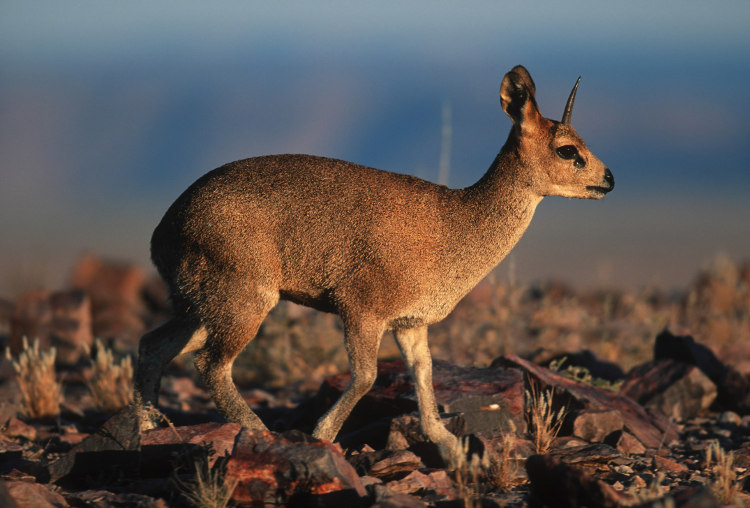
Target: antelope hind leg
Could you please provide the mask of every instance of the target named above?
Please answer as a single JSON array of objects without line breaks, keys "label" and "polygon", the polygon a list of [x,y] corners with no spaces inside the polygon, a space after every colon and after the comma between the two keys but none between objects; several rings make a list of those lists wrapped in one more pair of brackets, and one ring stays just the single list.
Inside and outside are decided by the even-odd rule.
[{"label": "antelope hind leg", "polygon": [[147,405],[157,406],[158,402],[158,396],[163,369],[176,356],[199,349],[206,341],[206,331],[193,319],[182,317],[176,317],[157,328],[145,334],[139,342],[139,351],[135,374],[133,404],[142,430],[146,430],[156,427],[157,423],[152,415],[145,410]]}]

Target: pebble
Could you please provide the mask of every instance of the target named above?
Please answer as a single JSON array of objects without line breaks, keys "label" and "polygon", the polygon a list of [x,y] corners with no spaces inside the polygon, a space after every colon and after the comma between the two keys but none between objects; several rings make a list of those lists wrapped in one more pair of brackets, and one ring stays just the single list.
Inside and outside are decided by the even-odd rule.
[{"label": "pebble", "polygon": [[627,475],[635,473],[632,467],[625,465],[619,465],[615,467],[614,466],[614,471],[621,474],[625,474]]},{"label": "pebble", "polygon": [[714,432],[715,435],[729,439],[731,439],[732,434],[731,430],[727,429],[715,429]]},{"label": "pebble", "polygon": [[721,424],[730,424],[734,425],[739,426],[741,425],[743,420],[741,416],[735,412],[731,411],[724,411],[719,415],[718,422]]},{"label": "pebble", "polygon": [[630,483],[630,487],[639,489],[647,486],[647,482],[640,476],[638,475],[634,475],[631,480]]},{"label": "pebble", "polygon": [[693,482],[697,482],[703,484],[707,483],[708,482],[708,478],[697,472],[694,472],[688,477],[688,481]]}]

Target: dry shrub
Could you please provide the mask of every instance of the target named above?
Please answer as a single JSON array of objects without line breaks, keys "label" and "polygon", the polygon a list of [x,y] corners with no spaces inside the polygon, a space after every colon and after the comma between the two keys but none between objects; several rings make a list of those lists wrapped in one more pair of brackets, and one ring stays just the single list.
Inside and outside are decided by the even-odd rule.
[{"label": "dry shrub", "polygon": [[535,383],[531,382],[529,390],[526,390],[526,398],[527,416],[534,439],[535,447],[537,453],[542,454],[546,453],[549,449],[553,441],[559,432],[564,420],[566,412],[565,406],[562,406],[557,412],[553,408],[553,392],[548,390],[543,391],[539,391]]},{"label": "dry shrub", "polygon": [[739,266],[723,257],[719,257],[697,277],[684,300],[682,317],[684,322],[696,335],[709,338],[714,345],[724,346],[736,342],[739,337],[747,337],[750,331],[750,265]]},{"label": "dry shrub", "polygon": [[709,445],[706,451],[706,468],[712,472],[713,481],[711,487],[714,492],[722,503],[726,505],[735,502],[740,487],[734,465],[734,456],[733,452],[727,453],[722,449],[717,441],[712,441]]},{"label": "dry shrub", "polygon": [[489,479],[491,484],[503,492],[508,492],[512,487],[519,468],[519,462],[514,452],[516,445],[516,427],[512,420],[509,420],[509,430],[502,434],[501,448],[498,455],[490,458]]},{"label": "dry shrub", "polygon": [[118,366],[115,362],[113,352],[105,347],[100,340],[96,338],[94,346],[90,353],[93,370],[91,378],[87,383],[97,408],[108,413],[115,413],[132,402],[133,384],[133,368],[130,356],[123,357]]},{"label": "dry shrub", "polygon": [[56,418],[59,414],[59,405],[62,400],[62,386],[56,379],[55,366],[56,349],[52,348],[46,352],[40,352],[38,339],[34,340],[33,345],[30,349],[26,336],[22,338],[23,349],[16,360],[11,357],[10,350],[6,348],[6,357],[12,364],[21,393],[25,413],[29,419],[34,420]]},{"label": "dry shrub", "polygon": [[648,503],[653,503],[653,508],[675,508],[675,504],[674,499],[669,496],[665,496],[669,490],[667,486],[663,485],[666,477],[665,472],[658,471],[646,487],[633,489],[630,493],[632,497],[632,501],[626,505],[635,505],[639,506]]}]

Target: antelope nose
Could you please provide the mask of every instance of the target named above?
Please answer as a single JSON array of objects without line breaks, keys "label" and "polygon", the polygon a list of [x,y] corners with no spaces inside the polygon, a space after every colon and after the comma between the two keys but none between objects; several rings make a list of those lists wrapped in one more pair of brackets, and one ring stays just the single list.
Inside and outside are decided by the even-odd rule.
[{"label": "antelope nose", "polygon": [[604,178],[605,182],[609,185],[609,190],[610,192],[613,188],[614,190],[615,183],[614,178],[609,168],[605,168]]}]

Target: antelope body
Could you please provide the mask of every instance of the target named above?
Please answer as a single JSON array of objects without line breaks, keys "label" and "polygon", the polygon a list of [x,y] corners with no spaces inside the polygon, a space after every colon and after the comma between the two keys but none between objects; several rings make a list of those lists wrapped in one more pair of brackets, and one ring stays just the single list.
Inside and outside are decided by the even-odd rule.
[{"label": "antelope body", "polygon": [[409,176],[373,169],[338,160],[302,155],[267,156],[232,162],[205,175],[188,188],[168,210],[152,236],[152,259],[169,288],[175,314],[171,320],[141,338],[134,399],[144,428],[152,425],[142,407],[157,401],[162,368],[178,354],[194,351],[194,361],[216,404],[228,419],[250,428],[266,428],[240,396],[230,376],[234,358],[255,335],[265,316],[281,298],[342,316],[352,379],[344,394],[318,422],[313,435],[332,441],[357,401],[369,390],[375,380],[377,353],[383,333],[390,328],[415,380],[423,430],[450,464],[456,458],[457,440],[440,422],[432,387],[431,361],[427,341],[427,326],[440,320],[514,247],[527,227],[540,200],[547,195],[599,199],[615,185],[610,171],[591,153],[569,123],[578,82],[571,93],[561,123],[542,117],[536,104],[534,83],[525,68],[517,66],[504,76],[500,93],[502,107],[514,122],[509,137],[485,175],[475,185],[462,189],[451,189]]}]

